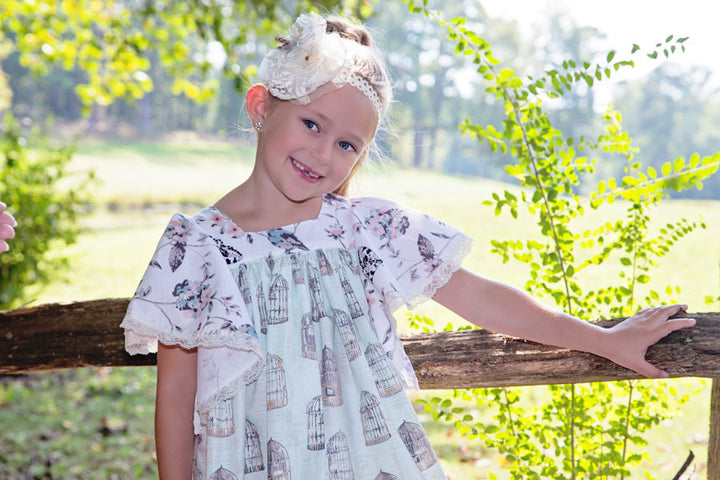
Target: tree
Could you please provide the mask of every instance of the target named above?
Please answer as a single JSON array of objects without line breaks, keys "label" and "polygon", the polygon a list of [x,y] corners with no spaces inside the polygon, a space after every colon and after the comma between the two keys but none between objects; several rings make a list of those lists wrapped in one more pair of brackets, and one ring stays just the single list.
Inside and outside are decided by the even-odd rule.
[{"label": "tree", "polygon": [[[493,252],[502,256],[504,262],[515,261],[527,265],[528,273],[525,289],[531,294],[549,299],[564,312],[589,320],[603,315],[628,316],[641,307],[674,301],[660,296],[657,290],[648,287],[651,270],[678,240],[703,224],[683,218],[652,233],[649,211],[666,196],[666,188],[681,190],[699,186],[720,168],[720,152],[702,158],[698,154],[664,163],[658,170],[635,159],[638,151],[622,124],[622,115],[610,107],[602,117],[603,129],[592,138],[575,140],[556,127],[543,106],[545,101],[562,98],[579,86],[590,88],[622,69],[634,66],[634,59],[645,53],[633,45],[629,54],[612,51],[598,62],[582,62],[569,58],[539,75],[519,76],[492,53],[489,43],[460,16],[446,21],[441,14],[408,0],[410,10],[434,19],[449,30],[448,37],[457,47],[456,52],[473,57],[479,75],[488,80],[487,92],[504,105],[504,115],[490,124],[480,124],[468,118],[462,126],[464,132],[495,150],[511,154],[515,161],[507,167],[507,174],[519,183],[520,190],[497,192],[486,203],[499,215],[506,213],[516,220],[521,209],[538,224],[538,236],[532,239],[492,240]],[[673,413],[674,389],[658,382],[620,382],[613,384],[600,383],[549,386],[551,401],[542,407],[526,408],[520,401],[520,390],[503,388],[456,391],[451,395],[423,400],[427,412],[454,425],[459,432],[495,448],[506,458],[512,478],[592,479],[627,478],[630,465],[640,463],[643,457],[636,447],[646,444],[642,434]],[[602,180],[587,200],[575,193],[582,177],[594,172],[598,150],[621,158],[626,163],[622,178]],[[617,259],[620,273],[616,281],[593,291],[583,287],[581,271]],[[595,228],[579,230],[575,220],[584,216],[586,211],[598,209],[621,198],[627,207],[624,215],[612,221],[603,220]],[[496,408],[495,423],[476,421],[474,412],[460,401]],[[685,39],[669,36],[650,56],[682,50]],[[428,329],[434,322],[415,316],[414,324]],[[668,297],[678,290],[668,286]]]},{"label": "tree", "polygon": [[[647,79],[642,81],[628,81],[621,84],[615,102],[623,106],[624,118],[627,128],[641,133],[636,135],[638,147],[644,152],[649,164],[656,168],[669,161],[689,151],[694,151],[704,155],[715,151],[720,138],[714,127],[713,108],[717,108],[717,92],[707,90],[711,73],[706,67],[690,67],[667,63],[659,66],[651,71]],[[720,178],[709,178],[704,189],[699,191],[684,192],[675,195],[698,198],[716,198],[720,189]]]},{"label": "tree", "polygon": [[68,70],[79,69],[86,78],[75,90],[87,109],[91,104],[108,105],[119,98],[138,99],[153,89],[151,65],[154,60],[165,69],[172,80],[172,91],[198,101],[207,101],[218,89],[218,80],[212,77],[213,61],[208,54],[208,45],[220,45],[226,60],[221,65],[222,72],[234,80],[236,87],[242,88],[256,68],[249,60],[259,47],[258,39],[268,40],[301,11],[317,8],[365,17],[371,13],[372,4],[350,0],[303,1],[290,3],[273,0],[170,0],[166,1],[110,0],[102,2],[91,0],[36,1],[4,0],[0,4],[0,27],[20,56],[20,63],[34,74],[47,74],[50,65],[57,64]]}]

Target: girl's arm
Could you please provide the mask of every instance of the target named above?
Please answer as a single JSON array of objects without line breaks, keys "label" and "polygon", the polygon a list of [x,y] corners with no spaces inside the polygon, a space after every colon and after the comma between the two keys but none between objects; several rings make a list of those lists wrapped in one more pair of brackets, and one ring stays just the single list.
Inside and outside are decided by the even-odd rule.
[{"label": "girl's arm", "polygon": [[668,374],[647,362],[645,356],[648,347],[675,330],[695,325],[695,320],[690,318],[667,319],[671,316],[688,308],[683,305],[664,306],[642,310],[626,320],[610,328],[605,328],[586,322],[543,305],[525,293],[507,285],[480,277],[462,268],[454,273],[449,282],[437,291],[433,299],[474,324],[494,332],[560,347],[589,352],[609,359],[616,363],[648,377],[661,378]]},{"label": "girl's arm", "polygon": [[196,388],[197,350],[187,350],[177,346],[169,346],[159,343],[157,357],[157,385],[155,419],[156,452],[160,479],[191,479],[194,454],[193,412]]}]

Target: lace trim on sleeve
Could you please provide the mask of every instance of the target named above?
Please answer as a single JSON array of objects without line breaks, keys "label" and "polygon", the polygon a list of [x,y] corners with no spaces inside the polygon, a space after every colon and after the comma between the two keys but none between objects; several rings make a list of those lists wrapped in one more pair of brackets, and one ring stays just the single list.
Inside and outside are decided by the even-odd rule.
[{"label": "lace trim on sleeve", "polygon": [[224,347],[256,353],[261,359],[261,353],[257,338],[243,332],[226,332],[214,331],[210,333],[174,334],[147,328],[129,316],[120,326],[125,329],[125,336],[126,350],[130,355],[156,353],[158,342],[168,345],[177,345],[186,349],[201,347],[206,348],[217,348]]}]

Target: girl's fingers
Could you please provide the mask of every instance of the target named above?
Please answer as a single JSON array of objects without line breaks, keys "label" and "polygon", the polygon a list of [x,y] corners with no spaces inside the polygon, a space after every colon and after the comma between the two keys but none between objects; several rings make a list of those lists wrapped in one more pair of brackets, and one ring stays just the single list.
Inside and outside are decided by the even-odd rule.
[{"label": "girl's fingers", "polygon": [[675,319],[670,319],[666,321],[667,328],[669,333],[673,331],[694,326],[696,324],[696,320],[693,318],[679,318]]},{"label": "girl's fingers", "polygon": [[0,211],[0,225],[3,224],[10,225],[11,227],[15,227],[17,226],[17,222],[14,217],[10,214],[9,213]]},{"label": "girl's fingers", "polygon": [[4,224],[0,223],[0,239],[4,240],[7,239],[13,238],[15,236],[15,232],[11,225]]},{"label": "girl's fingers", "polygon": [[666,378],[669,376],[667,372],[652,365],[652,364],[645,362],[642,368],[635,370],[643,375],[649,378]]}]

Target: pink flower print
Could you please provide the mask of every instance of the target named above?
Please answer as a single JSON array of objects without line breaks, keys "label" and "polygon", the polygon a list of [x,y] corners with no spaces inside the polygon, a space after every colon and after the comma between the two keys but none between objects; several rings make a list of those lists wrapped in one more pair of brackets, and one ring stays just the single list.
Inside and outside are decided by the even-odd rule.
[{"label": "pink flower print", "polygon": [[186,219],[178,217],[173,219],[169,224],[166,230],[166,236],[170,239],[177,243],[186,243],[186,237],[190,230],[190,226]]},{"label": "pink flower print", "polygon": [[381,211],[377,209],[373,210],[370,215],[364,221],[365,225],[371,232],[381,240],[386,239],[389,241],[405,234],[409,226],[409,219],[398,209],[393,208],[385,211]]},{"label": "pink flower print", "polygon": [[227,233],[232,235],[234,237],[232,238],[237,238],[236,235],[239,232],[241,232],[241,229],[236,225],[232,224],[227,226],[223,233]]},{"label": "pink flower print", "polygon": [[223,224],[225,220],[223,216],[219,213],[215,212],[217,213],[214,213],[210,216],[211,226],[217,226]]},{"label": "pink flower print", "polygon": [[384,213],[385,217],[385,227],[386,233],[389,239],[393,239],[405,234],[409,225],[408,217],[403,215],[401,211],[397,209],[391,209]]},{"label": "pink flower print", "polygon": [[344,228],[341,225],[337,224],[335,225],[330,227],[326,229],[326,232],[330,238],[336,240],[344,236],[345,232]]},{"label": "pink flower print", "polygon": [[197,318],[199,313],[203,311],[212,300],[214,296],[214,292],[210,290],[210,285],[202,281],[190,281],[187,279],[176,285],[172,293],[176,298],[176,306],[179,310],[183,310],[186,317]]},{"label": "pink flower print", "polygon": [[382,238],[385,232],[385,228],[381,220],[381,213],[378,209],[374,209],[370,216],[366,218],[364,223],[371,233],[378,237]]}]

